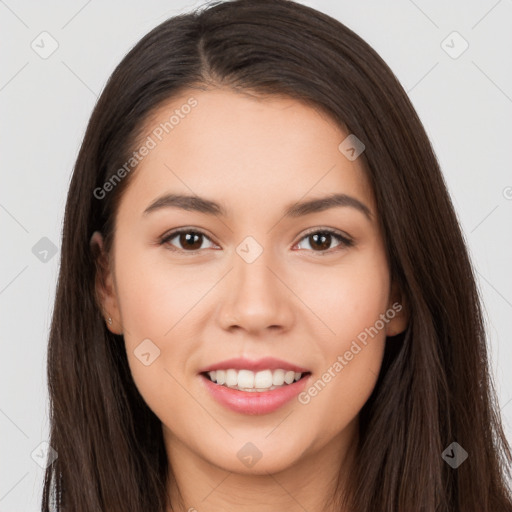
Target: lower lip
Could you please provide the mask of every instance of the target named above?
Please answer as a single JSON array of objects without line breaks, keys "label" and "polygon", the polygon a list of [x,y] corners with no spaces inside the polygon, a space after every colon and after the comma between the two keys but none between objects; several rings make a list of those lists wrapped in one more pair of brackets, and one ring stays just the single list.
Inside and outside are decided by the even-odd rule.
[{"label": "lower lip", "polygon": [[217,401],[229,409],[236,412],[249,415],[261,415],[271,413],[275,411],[296,397],[304,388],[311,374],[308,375],[293,383],[269,391],[259,392],[245,392],[214,383],[204,375],[200,375],[206,387],[213,397]]}]

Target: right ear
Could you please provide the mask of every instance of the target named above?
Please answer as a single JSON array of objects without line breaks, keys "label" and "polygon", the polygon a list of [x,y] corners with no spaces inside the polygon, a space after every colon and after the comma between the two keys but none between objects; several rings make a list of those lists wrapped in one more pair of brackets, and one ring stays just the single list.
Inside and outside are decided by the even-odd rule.
[{"label": "right ear", "polygon": [[[104,251],[103,237],[99,231],[95,231],[90,240],[90,246],[96,266],[95,279],[95,291],[96,301],[103,313],[107,327],[113,334],[122,334],[122,325],[118,302],[115,287],[114,278],[108,256]],[[107,321],[110,317],[112,320],[112,325]]]}]

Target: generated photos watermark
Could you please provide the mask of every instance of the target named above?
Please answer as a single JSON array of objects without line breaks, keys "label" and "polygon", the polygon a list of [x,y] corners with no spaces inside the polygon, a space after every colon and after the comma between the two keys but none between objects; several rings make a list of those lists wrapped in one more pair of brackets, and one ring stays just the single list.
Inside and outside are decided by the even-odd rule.
[{"label": "generated photos watermark", "polygon": [[332,379],[336,377],[363,348],[367,345],[369,336],[372,340],[402,309],[402,305],[396,302],[386,312],[381,314],[375,322],[373,326],[366,328],[361,332],[357,336],[352,342],[349,349],[345,351],[343,355],[338,355],[336,361],[306,390],[302,392],[298,395],[298,402],[304,405],[309,404],[312,398],[318,395]]},{"label": "generated photos watermark", "polygon": [[101,187],[95,188],[93,192],[94,197],[100,200],[104,199],[108,193],[112,191],[121,181],[128,174],[162,141],[164,137],[172,131],[191,112],[193,108],[197,106],[198,102],[195,98],[190,97],[187,101],[174,111],[167,121],[159,124],[151,133],[137,151],[134,151],[132,155]]}]

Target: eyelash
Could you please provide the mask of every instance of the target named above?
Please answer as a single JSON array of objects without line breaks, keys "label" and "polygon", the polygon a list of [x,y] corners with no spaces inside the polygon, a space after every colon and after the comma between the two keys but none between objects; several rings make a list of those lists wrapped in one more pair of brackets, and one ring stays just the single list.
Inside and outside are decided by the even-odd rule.
[{"label": "eyelash", "polygon": [[[298,243],[314,234],[327,234],[332,236],[341,243],[339,246],[347,248],[354,246],[354,241],[346,236],[335,230],[329,228],[321,229],[316,228],[308,232],[300,239]],[[199,230],[188,228],[179,228],[163,236],[160,240],[160,245],[166,244],[171,240],[184,233],[191,234],[199,234],[211,241],[210,237],[203,232]],[[188,251],[174,247],[169,243],[170,250],[177,252],[186,253],[189,255],[195,255],[201,250],[199,249]],[[316,253],[320,256],[336,252],[336,247],[334,250],[330,249],[322,251],[315,251],[311,249],[310,251]]]}]

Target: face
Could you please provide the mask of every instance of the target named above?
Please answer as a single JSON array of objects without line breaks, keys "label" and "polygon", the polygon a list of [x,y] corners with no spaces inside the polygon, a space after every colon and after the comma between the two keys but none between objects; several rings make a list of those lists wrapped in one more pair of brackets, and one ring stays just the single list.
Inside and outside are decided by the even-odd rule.
[{"label": "face", "polygon": [[[289,98],[260,98],[219,89],[189,92],[160,108],[147,125],[146,134],[155,144],[139,163],[118,207],[110,271],[100,292],[104,312],[114,320],[109,329],[123,334],[130,368],[141,395],[161,421],[168,452],[174,465],[187,458],[232,472],[261,474],[288,469],[329,449],[330,454],[353,440],[359,412],[375,387],[387,336],[403,331],[407,322],[392,284],[371,187],[365,175],[361,158],[350,158],[337,147],[349,135],[319,111]],[[340,194],[337,202],[300,208],[299,204]],[[176,109],[181,113],[172,128],[160,133]],[[213,377],[230,385],[213,383],[203,372],[212,369]],[[193,196],[194,200],[170,200],[170,195]],[[242,391],[231,386],[252,387],[265,391]],[[97,232],[92,240],[101,245],[101,238]]]}]

